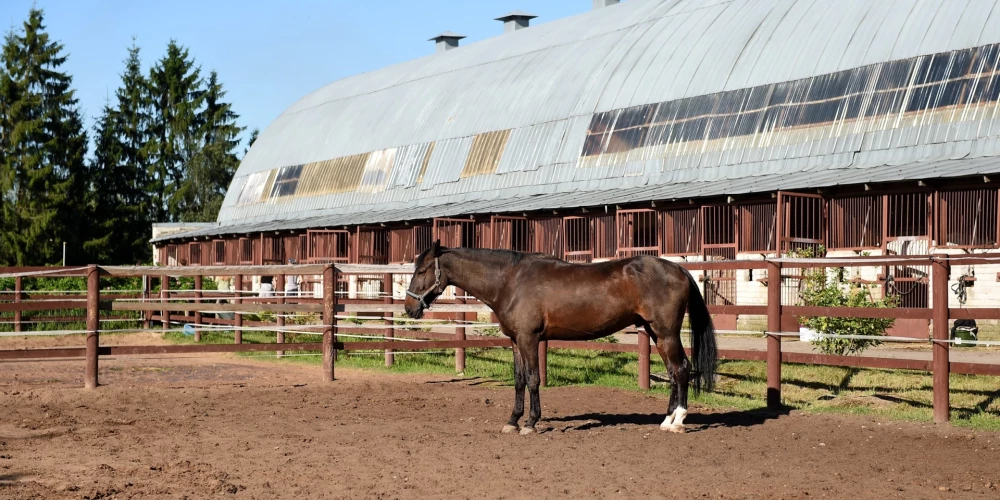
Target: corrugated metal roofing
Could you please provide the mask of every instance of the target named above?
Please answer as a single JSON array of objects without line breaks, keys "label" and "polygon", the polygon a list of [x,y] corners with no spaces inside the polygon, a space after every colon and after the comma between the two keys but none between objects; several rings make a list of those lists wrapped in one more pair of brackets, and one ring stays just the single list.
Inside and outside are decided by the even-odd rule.
[{"label": "corrugated metal roofing", "polygon": [[[937,68],[938,57],[912,58],[1000,43],[1000,0],[837,0],[630,0],[614,6],[528,28],[333,83],[296,102],[262,133],[238,170],[219,217],[219,228],[202,230],[206,234],[378,222],[505,210],[528,210],[679,197],[695,197],[904,178],[928,177],[927,164],[949,169],[934,176],[997,171],[1000,102],[991,93],[1000,86],[1000,48],[949,55],[947,69],[968,62],[970,90],[949,107],[939,106],[948,81],[929,88],[916,81]],[[310,164],[364,153],[386,160],[371,169],[381,183],[348,193],[273,198],[263,203],[237,204],[247,176],[281,167]],[[495,173],[461,178],[475,135],[510,129],[510,136]],[[788,112],[829,116],[824,122],[797,124]],[[839,89],[846,97],[822,108],[828,89]],[[634,134],[627,130],[639,111],[649,116]],[[428,149],[431,153],[421,182],[416,182]],[[896,93],[885,91],[886,82],[901,82]],[[920,98],[926,108],[909,109]],[[603,136],[594,127],[608,127]]]}]

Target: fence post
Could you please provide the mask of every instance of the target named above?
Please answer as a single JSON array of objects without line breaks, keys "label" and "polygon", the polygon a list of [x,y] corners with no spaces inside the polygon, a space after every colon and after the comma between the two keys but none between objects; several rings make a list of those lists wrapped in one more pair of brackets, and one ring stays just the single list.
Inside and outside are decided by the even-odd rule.
[{"label": "fence post", "polygon": [[782,281],[781,272],[782,265],[778,262],[767,261],[768,274],[767,289],[767,390],[766,399],[768,408],[777,409],[781,407],[781,337],[776,335],[781,329],[781,285]]},{"label": "fence post", "polygon": [[538,355],[539,359],[539,370],[540,386],[547,386],[547,363],[548,341],[540,341],[538,347],[539,351]]},{"label": "fence post", "polygon": [[932,358],[933,380],[933,406],[934,422],[939,423],[947,423],[950,418],[950,397],[949,393],[950,363],[949,357],[950,353],[949,334],[949,321],[950,311],[948,306],[949,294],[950,264],[945,255],[938,255],[933,258],[932,267],[932,276],[933,298],[932,309],[933,353]]},{"label": "fence post", "polygon": [[[20,303],[22,300],[23,278],[20,276],[15,277],[14,303]],[[14,311],[14,332],[22,332],[22,313],[19,309]]]},{"label": "fence post", "polygon": [[648,332],[643,328],[638,328],[638,382],[640,390],[650,390],[650,338]]},{"label": "fence post", "polygon": [[86,356],[85,389],[95,389],[98,385],[98,359],[99,337],[99,315],[100,289],[99,268],[95,265],[88,265],[87,270],[87,292],[86,307],[87,311],[86,322]]},{"label": "fence post", "polygon": [[[385,293],[384,302],[389,305],[393,304],[393,274],[385,274],[383,278],[383,292]],[[384,314],[387,327],[384,333],[384,337],[388,340],[394,338],[394,313],[388,312]],[[394,351],[390,348],[385,349],[385,367],[392,367],[394,363]]]},{"label": "fence post", "polygon": [[[151,283],[148,275],[143,275],[143,291],[142,293],[143,303],[149,303],[148,301],[151,297]],[[143,329],[149,330],[151,325],[151,319],[152,311],[142,311],[143,319]]]},{"label": "fence post", "polygon": [[323,274],[323,322],[324,326],[322,343],[323,347],[323,372],[324,381],[329,382],[334,380],[334,358],[336,335],[334,325],[336,309],[335,284],[335,278],[336,270],[332,264],[325,267]]},{"label": "fence post", "polygon": [[[466,367],[466,350],[460,347],[455,349],[455,372],[463,375]],[[455,333],[455,339],[458,341],[466,341],[466,328],[461,326],[456,328]],[[464,296],[466,291],[455,288],[456,300],[456,304],[466,304]],[[459,321],[458,325],[464,325],[465,312],[455,313],[455,318]]]},{"label": "fence post", "polygon": [[[198,275],[194,277],[194,286],[195,290],[194,295],[196,304],[201,304],[203,295],[202,291],[203,285],[203,275]],[[203,319],[202,312],[200,311],[194,311],[194,317],[195,329],[194,338],[195,342],[201,342],[201,327]]]},{"label": "fence post", "polygon": [[[242,334],[243,318],[241,312],[235,312],[234,317],[234,344],[242,344]],[[233,280],[234,296],[235,297],[234,304],[242,304],[243,279],[243,275],[236,275]]]},{"label": "fence post", "polygon": [[[286,301],[284,294],[285,275],[281,274],[276,276],[275,282],[273,286],[277,304],[284,305]],[[285,343],[285,332],[281,330],[285,327],[285,316],[286,312],[283,311],[276,313],[276,323],[278,330],[276,334],[276,343],[281,344]],[[284,357],[284,351],[276,351],[276,357]]]},{"label": "fence post", "polygon": [[[161,285],[161,289],[160,294],[162,303],[166,304],[169,300],[169,276],[164,275],[160,277]],[[171,316],[169,310],[161,310],[161,316],[162,328],[164,331],[169,330]]]}]

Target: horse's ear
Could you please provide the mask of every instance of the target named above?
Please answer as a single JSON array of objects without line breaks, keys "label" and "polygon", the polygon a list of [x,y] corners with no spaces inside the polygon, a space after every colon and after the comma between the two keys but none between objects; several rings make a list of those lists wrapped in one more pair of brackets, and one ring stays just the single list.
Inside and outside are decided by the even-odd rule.
[{"label": "horse's ear", "polygon": [[442,252],[439,238],[433,242],[431,250],[431,255],[436,258],[440,256]]}]

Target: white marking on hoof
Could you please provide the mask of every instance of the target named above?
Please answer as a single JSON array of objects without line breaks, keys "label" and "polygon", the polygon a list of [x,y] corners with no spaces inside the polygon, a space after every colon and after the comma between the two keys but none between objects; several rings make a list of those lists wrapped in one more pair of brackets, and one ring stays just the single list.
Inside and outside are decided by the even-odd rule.
[{"label": "white marking on hoof", "polygon": [[665,430],[674,433],[685,433],[685,427],[682,425],[671,425],[666,428],[662,430]]},{"label": "white marking on hoof", "polygon": [[669,414],[661,424],[660,427],[661,430],[669,430],[670,427],[672,427],[673,417],[674,419],[674,414]]},{"label": "white marking on hoof", "polygon": [[686,409],[682,407],[678,407],[675,412],[675,416],[673,421],[673,425],[683,428],[684,424],[683,422],[686,417],[688,413]]},{"label": "white marking on hoof", "polygon": [[683,421],[687,414],[687,410],[678,406],[672,414],[668,415],[660,426],[661,430],[674,432],[677,433],[684,433],[684,428]]},{"label": "white marking on hoof", "polygon": [[531,427],[525,427],[520,429],[520,435],[524,436],[532,434],[536,432],[535,428]]},{"label": "white marking on hoof", "polygon": [[502,429],[502,433],[507,434],[515,433],[519,430],[517,426],[508,424],[509,425],[505,425]]}]

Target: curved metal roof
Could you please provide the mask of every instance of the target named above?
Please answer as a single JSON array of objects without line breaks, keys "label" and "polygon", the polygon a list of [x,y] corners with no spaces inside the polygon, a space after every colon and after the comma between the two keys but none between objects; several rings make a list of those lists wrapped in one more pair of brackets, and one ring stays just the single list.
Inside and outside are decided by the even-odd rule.
[{"label": "curved metal roof", "polygon": [[992,157],[1000,150],[997,105],[1000,88],[1000,8],[994,0],[630,0],[614,6],[512,32],[455,49],[337,81],[308,95],[290,107],[262,133],[238,169],[221,211],[218,231],[348,224],[494,211],[625,202],[639,196],[688,197],[816,186],[815,180],[873,182],[890,171],[905,179],[911,166],[926,175],[928,162],[939,164],[965,157]]}]

